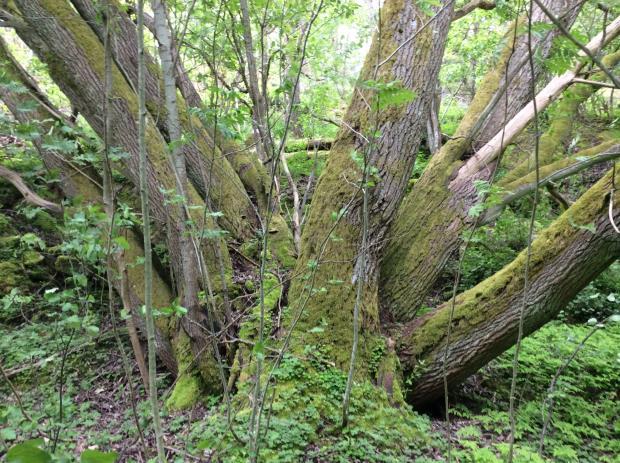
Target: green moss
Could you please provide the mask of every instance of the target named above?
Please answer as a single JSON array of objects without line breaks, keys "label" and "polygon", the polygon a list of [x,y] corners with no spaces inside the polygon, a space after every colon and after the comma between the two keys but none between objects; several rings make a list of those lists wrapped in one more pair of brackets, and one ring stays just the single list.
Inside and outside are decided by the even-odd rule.
[{"label": "green moss", "polygon": [[270,234],[268,242],[268,246],[270,251],[281,266],[287,270],[294,268],[297,258],[290,230],[283,217],[279,214],[273,216],[270,225]]},{"label": "green moss", "polygon": [[[182,329],[180,330],[173,346],[178,365],[178,376],[171,394],[165,402],[167,407],[172,410],[181,410],[189,408],[195,404],[200,400],[203,388],[203,385],[194,367],[193,356],[189,338]],[[209,354],[202,357],[208,358]]]},{"label": "green moss", "polygon": [[183,410],[191,407],[199,400],[201,393],[200,381],[195,375],[182,374],[177,380],[172,392],[165,403],[169,410]]},{"label": "green moss", "polygon": [[57,223],[55,218],[46,211],[41,210],[37,212],[37,213],[32,221],[33,225],[45,232],[57,232]]},{"label": "green moss", "polygon": [[24,273],[22,266],[18,263],[13,261],[4,261],[0,263],[0,293],[5,294],[11,291],[11,289],[24,286],[28,284],[28,280]]},{"label": "green moss", "polygon": [[[454,341],[471,333],[476,327],[493,319],[508,308],[509,303],[515,295],[522,291],[527,250],[523,250],[513,261],[498,272],[457,297],[454,311],[452,337]],[[532,244],[532,250],[528,268],[531,281],[535,281],[537,275],[549,262],[553,262],[573,241],[581,238],[579,226],[592,223],[605,208],[606,195],[612,178],[612,170],[590,189],[550,226],[539,234]],[[446,328],[450,315],[450,303],[445,303],[426,316],[424,320],[412,333],[401,340],[403,350],[414,360],[427,359],[435,357],[446,335]]]},{"label": "green moss", "polygon": [[14,229],[12,225],[12,221],[5,215],[4,214],[0,214],[0,235],[5,235],[14,233]]},{"label": "green moss", "polygon": [[[346,382],[346,375],[339,369],[328,365],[317,352],[308,350],[304,360],[291,356],[286,356],[273,376],[277,385],[270,388],[268,395],[273,394],[273,401],[269,401],[270,408],[263,413],[261,448],[261,461],[278,462],[292,462],[307,459],[313,461],[342,461],[389,462],[393,463],[414,461],[431,443],[430,423],[428,419],[418,415],[405,405],[398,408],[391,405],[391,400],[384,390],[364,381],[353,386],[348,426],[342,429],[342,398]],[[200,425],[201,447],[216,449],[218,458],[228,462],[247,462],[248,449],[233,439],[227,427],[226,412],[223,406],[220,411],[210,417]],[[233,426],[238,434],[246,434],[251,411],[247,399],[251,392],[251,382],[245,382],[235,397],[235,413]]]},{"label": "green moss", "polygon": [[0,260],[6,260],[11,259],[19,255],[20,242],[21,242],[19,235],[13,235],[7,236],[0,237]]},{"label": "green moss", "polygon": [[[264,336],[269,336],[271,329],[271,320],[270,313],[277,308],[278,302],[280,300],[282,288],[277,276],[271,273],[266,273],[263,281],[264,303],[264,307],[266,315]],[[255,339],[258,333],[258,330],[261,307],[260,300],[257,300],[250,312],[249,318],[244,322],[240,331],[240,337],[243,339]]]},{"label": "green moss", "polygon": [[36,265],[40,263],[44,260],[44,256],[37,252],[32,250],[25,250],[22,255],[22,261],[25,267],[31,267]]}]

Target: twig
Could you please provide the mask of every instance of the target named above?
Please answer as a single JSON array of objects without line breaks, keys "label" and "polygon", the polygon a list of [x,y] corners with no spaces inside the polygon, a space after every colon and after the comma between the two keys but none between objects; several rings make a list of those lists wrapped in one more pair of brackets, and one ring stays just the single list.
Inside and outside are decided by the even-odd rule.
[{"label": "twig", "polygon": [[620,80],[604,64],[593,52],[574,37],[554,14],[542,4],[540,0],[533,0],[543,12],[559,30],[597,65],[611,80],[614,84],[616,88],[620,88]]}]

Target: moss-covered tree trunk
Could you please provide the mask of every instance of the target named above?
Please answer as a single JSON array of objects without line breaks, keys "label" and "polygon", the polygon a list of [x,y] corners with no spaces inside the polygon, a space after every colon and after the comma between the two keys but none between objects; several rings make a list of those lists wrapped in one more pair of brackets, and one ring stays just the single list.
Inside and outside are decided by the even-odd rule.
[{"label": "moss-covered tree trunk", "polygon": [[[220,225],[237,239],[242,240],[252,236],[258,224],[257,214],[245,189],[227,158],[213,140],[213,135],[196,116],[191,114],[183,94],[189,94],[194,103],[199,102],[196,92],[187,78],[182,81],[184,90],[177,98],[181,128],[184,134],[188,135],[188,141],[180,145],[186,160],[188,177],[203,199],[207,200],[211,209],[224,213],[219,221]],[[138,54],[136,27],[127,14],[116,2],[112,2],[111,9],[114,14],[113,20],[115,27],[113,55],[119,69],[134,91],[137,87],[137,58]],[[164,99],[164,85],[160,68],[151,56],[146,54],[145,95],[147,108],[165,139],[169,140],[170,131]],[[70,0],[82,18],[90,27],[99,39],[103,41],[104,28],[99,13],[91,0]]]},{"label": "moss-covered tree trunk", "polygon": [[[22,85],[27,91],[11,91],[11,85],[0,85],[0,98],[18,122],[25,124],[34,122],[40,124],[40,133],[63,138],[62,125],[69,123],[45,96],[36,83],[16,61],[4,41],[0,38],[0,67],[3,72],[4,84],[11,82]],[[84,203],[102,205],[102,192],[97,172],[88,166],[80,166],[56,152],[44,147],[43,135],[34,138],[32,142],[40,155],[44,165],[49,171],[57,172],[61,180],[59,184],[65,197],[79,200]],[[135,324],[144,330],[144,320],[138,314],[138,309],[143,305],[144,297],[143,271],[138,265],[127,265],[125,269],[128,284],[126,288],[122,287],[120,278],[114,280],[116,290],[120,294],[124,292],[133,311]],[[177,373],[177,362],[168,339],[168,325],[161,322],[156,332],[158,356],[167,369],[174,373]],[[155,270],[153,285],[154,304],[160,308],[171,304],[173,297],[167,281]],[[125,263],[136,263],[143,255],[140,236],[132,230],[123,230],[123,234],[129,245],[122,257]]]},{"label": "moss-covered tree trunk", "polygon": [[[104,127],[100,109],[103,92],[103,47],[98,37],[66,0],[15,1],[17,8],[14,12],[24,20],[25,25],[17,31],[24,42],[35,51],[42,61],[47,64],[51,76],[96,132],[102,135]],[[183,262],[180,251],[179,234],[175,227],[182,218],[176,215],[177,209],[169,206],[174,200],[174,195],[166,192],[174,192],[175,184],[173,169],[169,158],[166,139],[155,123],[153,118],[147,118],[148,182],[152,216],[156,226],[163,231],[171,263],[178,283],[182,265],[193,265],[198,268],[198,261],[193,263]],[[122,162],[122,173],[135,185],[139,184],[138,174],[137,97],[118,66],[112,68],[113,77],[112,102],[110,109],[114,127],[114,144],[129,155]],[[220,389],[221,383],[214,356],[203,350],[209,332],[207,316],[212,316],[216,327],[226,324],[225,307],[220,298],[215,298],[198,319],[192,319],[188,322],[202,326],[190,343],[196,354],[203,378],[211,389]],[[203,239],[201,253],[210,282],[216,294],[223,288],[224,282],[220,277],[230,278],[231,264],[227,247],[218,239],[213,240]],[[195,189],[190,185],[188,189],[188,201],[192,219],[197,230],[217,230],[218,226],[210,216],[204,212],[208,207]],[[220,263],[224,265],[225,272],[220,272]],[[182,291],[182,286],[176,289]]]},{"label": "moss-covered tree trunk", "polygon": [[[524,334],[528,335],[554,318],[572,299],[578,292],[620,256],[620,235],[613,229],[610,217],[617,223],[620,219],[620,200],[616,194],[610,211],[610,192],[613,187],[613,170],[609,172],[591,188],[547,229],[540,233],[532,244],[527,295],[523,294],[527,252],[523,251],[515,260],[495,274],[456,298],[452,322],[452,331],[446,364],[449,385],[458,383],[514,344],[517,337],[521,309],[524,310]],[[443,366],[447,328],[452,305],[448,302],[404,326],[398,340],[397,350],[404,368],[414,378],[409,399],[415,404],[427,403],[443,394]]]},{"label": "moss-covered tree trunk", "polygon": [[[332,147],[328,161],[317,185],[310,214],[302,236],[301,254],[296,269],[299,274],[311,274],[310,279],[298,278],[293,281],[289,294],[289,301],[296,301],[291,308],[291,314],[301,314],[294,335],[294,346],[319,345],[340,368],[348,367],[352,339],[352,325],[356,294],[355,284],[361,279],[363,286],[361,313],[360,355],[357,363],[360,374],[367,373],[369,356],[377,342],[381,343],[378,303],[378,264],[385,244],[386,232],[396,213],[406,189],[422,135],[425,131],[429,103],[434,94],[437,76],[452,15],[452,1],[437,9],[438,15],[424,28],[430,17],[412,2],[404,0],[387,0],[380,12],[380,30],[374,37],[340,132]],[[369,218],[367,249],[360,249],[363,222],[361,184],[365,157],[369,166],[368,210]],[[359,267],[361,253],[365,253],[364,272]],[[324,325],[325,330],[312,329]]]},{"label": "moss-covered tree trunk", "polygon": [[[462,232],[472,222],[467,212],[479,199],[473,183],[477,180],[490,180],[494,167],[482,169],[471,176],[454,181],[457,172],[473,149],[486,144],[531,98],[531,86],[538,78],[542,69],[539,61],[535,68],[535,76],[532,76],[528,62],[528,37],[525,19],[521,19],[515,36],[514,25],[507,31],[503,50],[497,61],[484,77],[474,98],[454,135],[431,160],[421,177],[404,200],[391,229],[381,269],[381,304],[386,316],[395,321],[404,321],[412,319],[461,243]],[[571,25],[580,9],[579,2],[575,0],[547,0],[546,4],[559,14],[566,14],[565,22]],[[550,32],[532,37],[532,47],[545,57],[557,32]],[[534,16],[534,21],[549,22],[538,8]],[[508,73],[507,96],[500,92],[506,84],[506,69]]]}]

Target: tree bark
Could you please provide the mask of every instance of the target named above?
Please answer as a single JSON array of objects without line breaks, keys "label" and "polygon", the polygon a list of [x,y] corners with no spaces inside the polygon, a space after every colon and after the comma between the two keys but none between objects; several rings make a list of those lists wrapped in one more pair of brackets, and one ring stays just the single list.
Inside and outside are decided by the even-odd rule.
[{"label": "tree bark", "polygon": [[[58,132],[58,136],[63,136],[56,126],[68,122],[39,89],[34,81],[15,60],[4,41],[0,39],[0,66],[6,77],[25,86],[29,91],[25,93],[9,92],[5,86],[0,86],[0,98],[20,124],[39,120],[43,134]],[[81,167],[55,152],[43,148],[42,138],[36,137],[33,143],[47,169],[51,171],[58,171],[61,179],[60,185],[65,196],[69,198],[79,198],[87,204],[103,204],[102,192],[97,173],[88,167]],[[123,294],[123,300],[131,310],[135,324],[144,334],[145,330],[144,319],[138,315],[138,309],[143,305],[144,299],[143,270],[138,265],[126,266],[127,287],[123,288],[120,280],[115,280],[115,288],[119,294]],[[169,339],[170,330],[166,323],[160,323],[156,331],[157,351],[158,356],[167,369],[175,375],[177,371],[177,363]],[[167,283],[158,272],[154,270],[154,306],[159,307],[168,307],[173,299]],[[131,230],[126,230],[124,236],[129,245],[122,257],[125,262],[137,262],[143,255],[140,236]],[[25,112],[20,110],[21,107],[28,107],[29,111]]]},{"label": "tree bark", "polygon": [[[391,228],[381,270],[381,296],[382,316],[389,320],[407,321],[412,319],[461,243],[461,233],[468,223],[468,211],[476,202],[478,197],[474,187],[474,180],[489,180],[493,170],[492,166],[473,175],[455,180],[456,173],[465,163],[464,159],[472,148],[488,142],[498,129],[527,103],[532,76],[526,64],[528,50],[527,43],[527,32],[519,32],[524,19],[520,19],[517,26],[513,25],[506,36],[504,49],[494,66],[488,71],[455,134],[431,160],[424,172],[405,199]],[[532,36],[532,46],[544,57],[548,52],[556,32],[551,32],[543,36]],[[547,0],[556,10],[562,7],[568,14],[568,19],[574,20],[579,9],[576,0]],[[501,90],[506,80],[506,69],[508,73],[507,95],[502,96]],[[535,17],[545,20],[544,14],[538,10]],[[540,74],[541,69],[539,65],[535,69],[535,79]],[[515,37],[514,27],[518,28]]]},{"label": "tree bark", "polygon": [[[377,263],[382,250],[387,229],[403,197],[422,135],[425,131],[429,103],[433,95],[452,13],[453,2],[445,2],[435,19],[425,27],[429,17],[410,1],[388,0],[382,7],[380,32],[374,37],[341,129],[333,145],[325,168],[317,184],[310,213],[303,233],[301,252],[296,269],[298,274],[311,273],[314,289],[309,289],[307,280],[299,278],[293,281],[288,299],[296,302],[301,314],[293,336],[295,345],[314,344],[325,346],[331,359],[341,368],[348,368],[355,296],[355,281],[363,280],[361,315],[360,351],[357,362],[361,374],[367,367],[367,359],[379,332]],[[362,216],[361,181],[363,174],[359,160],[363,157],[367,158],[375,184],[368,191],[369,228],[367,249],[360,249]],[[399,91],[416,97],[401,104],[377,108],[377,99],[381,100],[381,85],[396,85]],[[308,331],[325,322],[330,327],[321,333]],[[359,272],[360,253],[365,253],[365,272]]]},{"label": "tree bark", "polygon": [[[46,0],[17,0],[16,4],[24,20],[29,27],[19,28],[18,33],[27,45],[32,48],[47,65],[51,76],[97,133],[103,133],[103,121],[98,110],[100,96],[103,92],[103,48],[101,42],[86,23],[66,1]],[[152,216],[157,226],[166,229],[167,224],[175,224],[184,219],[175,214],[175,208],[168,206],[169,199],[162,192],[175,190],[174,172],[167,155],[166,141],[155,125],[153,118],[147,118],[146,136],[148,155],[148,181]],[[116,65],[112,70],[114,78],[113,98],[110,110],[115,123],[114,130],[114,144],[121,147],[130,155],[124,161],[124,173],[135,185],[139,185],[139,152],[136,120],[138,115],[137,97]],[[230,277],[231,264],[227,248],[218,240],[204,239],[201,251],[216,294],[224,286],[218,267],[218,252],[222,257]],[[209,216],[205,216],[203,208],[207,207],[191,184],[187,191],[190,204],[201,208],[190,210],[197,229],[215,230],[216,226]],[[221,385],[215,360],[207,354],[200,357],[198,363],[208,388],[219,389]],[[172,267],[177,278],[182,274],[182,258],[178,233],[168,228],[166,236]],[[189,322],[203,326],[202,337],[209,337],[204,311],[198,319],[193,319]],[[216,326],[222,326],[224,322],[223,304],[218,304],[215,309]],[[204,343],[201,338],[191,342]]]},{"label": "tree bark", "polygon": [[[212,211],[220,211],[224,214],[218,221],[233,237],[242,241],[253,236],[258,223],[257,214],[245,189],[226,156],[223,156],[218,143],[214,143],[212,131],[205,127],[198,118],[190,113],[188,103],[192,106],[201,106],[199,96],[186,75],[178,83],[182,93],[177,98],[180,125],[183,132],[191,137],[180,147],[186,159],[188,178],[203,199],[207,201]],[[114,57],[119,69],[135,91],[137,87],[137,37],[135,25],[123,9],[114,2],[112,2],[118,32],[115,36]],[[166,140],[170,140],[171,129],[169,125],[164,97],[164,84],[161,71],[151,55],[146,54],[145,96],[148,111]],[[97,11],[91,0],[70,0],[76,9],[101,41],[103,36],[103,27]],[[184,96],[190,97],[189,102]]]},{"label": "tree bark", "polygon": [[[200,97],[179,63],[177,65],[177,85],[181,93],[177,100],[182,130],[191,137],[182,147],[186,160],[189,180],[208,203],[211,210],[224,212],[217,222],[235,239],[241,241],[254,238],[256,231],[259,227],[259,215],[267,212],[266,197],[268,177],[264,168],[246,148],[230,141],[215,127],[207,127],[197,117],[190,114],[188,106],[201,107]],[[116,62],[133,89],[137,87],[137,39],[135,26],[123,9],[113,3],[118,29],[114,49]],[[146,54],[147,70],[145,78],[145,95],[149,112],[160,130],[166,137],[169,132],[163,96],[161,71],[150,55]],[[295,254],[291,233],[276,207],[272,204],[271,252],[285,268],[291,268]],[[103,30],[92,0],[71,0],[72,4],[101,40],[103,36]],[[156,36],[153,19],[149,25],[148,16],[146,24]]]},{"label": "tree bark", "polygon": [[[528,335],[554,318],[578,292],[620,256],[620,237],[613,228],[608,215],[609,192],[612,186],[613,170],[609,172],[532,242],[532,255],[529,268],[529,290],[525,296],[524,317],[524,333]],[[515,343],[524,296],[523,292],[526,250],[502,270],[456,298],[452,323],[452,335],[446,365],[448,383],[454,386]],[[415,405],[427,403],[443,394],[443,360],[445,352],[445,339],[451,306],[448,302],[404,326],[398,341],[398,352],[404,368],[414,379],[408,399]],[[616,223],[620,218],[620,201],[616,195],[612,214]],[[594,232],[584,228],[594,226]]]}]

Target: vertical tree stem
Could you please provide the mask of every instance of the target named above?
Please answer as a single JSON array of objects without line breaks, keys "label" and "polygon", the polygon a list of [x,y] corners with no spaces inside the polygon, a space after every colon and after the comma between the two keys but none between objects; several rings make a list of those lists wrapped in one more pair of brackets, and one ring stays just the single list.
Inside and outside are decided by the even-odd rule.
[{"label": "vertical tree stem", "polygon": [[159,414],[156,379],[156,361],[155,330],[152,303],[152,282],[153,278],[152,269],[152,256],[148,189],[146,176],[147,172],[145,129],[146,123],[145,88],[145,70],[144,29],[144,0],[137,0],[138,57],[138,128],[140,192],[143,221],[144,249],[144,281],[145,285],[144,298],[146,318],[148,361],[149,393],[157,449],[158,463],[166,463],[163,439],[163,434]]}]

